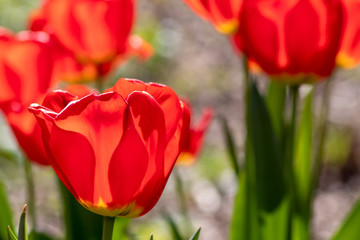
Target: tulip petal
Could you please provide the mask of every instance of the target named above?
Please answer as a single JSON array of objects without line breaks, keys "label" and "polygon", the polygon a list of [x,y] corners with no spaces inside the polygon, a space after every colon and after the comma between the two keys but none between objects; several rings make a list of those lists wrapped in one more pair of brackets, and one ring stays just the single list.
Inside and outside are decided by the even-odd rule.
[{"label": "tulip petal", "polygon": [[72,102],[55,118],[55,124],[60,128],[66,131],[76,132],[84,136],[89,142],[93,150],[95,157],[95,169],[94,200],[95,204],[102,202],[106,204],[112,200],[108,178],[109,165],[112,155],[119,143],[124,131],[125,125],[124,121],[127,113],[127,105],[123,98],[118,94],[114,92],[110,92],[99,95],[89,95],[77,101]]}]

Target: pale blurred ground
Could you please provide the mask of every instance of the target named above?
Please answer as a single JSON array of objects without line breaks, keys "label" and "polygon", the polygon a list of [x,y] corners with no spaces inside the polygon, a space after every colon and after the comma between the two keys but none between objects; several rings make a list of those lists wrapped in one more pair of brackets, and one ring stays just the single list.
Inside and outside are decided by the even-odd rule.
[{"label": "pale blurred ground", "polygon": [[[178,169],[185,184],[191,219],[195,228],[202,227],[201,239],[218,240],[227,238],[233,203],[233,199],[236,192],[236,179],[231,169],[225,148],[218,116],[224,116],[229,120],[241,157],[244,134],[242,95],[242,75],[240,58],[235,54],[227,38],[217,33],[212,27],[197,16],[180,0],[138,0],[137,24],[134,31],[154,45],[157,54],[146,63],[142,65],[133,60],[110,77],[108,86],[119,77],[137,78],[142,80],[164,83],[174,88],[180,96],[186,96],[193,104],[196,119],[204,107],[210,106],[215,109],[216,115],[208,133],[203,153],[198,162],[192,167]],[[325,160],[329,163],[324,170],[314,207],[314,218],[313,229],[314,239],[328,239],[335,230],[346,213],[359,195],[360,190],[359,159],[360,94],[360,75],[358,69],[350,72],[341,71],[336,74],[332,90],[331,107],[329,120],[332,124]],[[35,173],[38,222],[39,229],[59,237],[64,233],[61,219],[61,206],[55,178],[51,169],[37,166],[33,168]],[[169,240],[169,230],[160,213],[164,210],[168,211],[182,227],[186,224],[179,213],[178,199],[175,193],[173,176],[171,177],[163,195],[155,208],[146,216],[135,220],[130,230],[141,239],[147,239],[152,231],[155,235],[155,239]],[[19,215],[25,202],[25,179],[22,167],[15,162],[0,159],[0,176],[4,181],[10,196],[15,221]],[[25,24],[26,13],[38,3],[34,0],[0,0],[0,24],[15,30],[21,30]],[[1,121],[0,126],[1,137],[0,143],[3,147],[13,149],[16,144],[9,134],[5,124]],[[322,83],[317,87],[318,103],[322,90]],[[266,80],[262,80],[261,85],[266,84]]]}]

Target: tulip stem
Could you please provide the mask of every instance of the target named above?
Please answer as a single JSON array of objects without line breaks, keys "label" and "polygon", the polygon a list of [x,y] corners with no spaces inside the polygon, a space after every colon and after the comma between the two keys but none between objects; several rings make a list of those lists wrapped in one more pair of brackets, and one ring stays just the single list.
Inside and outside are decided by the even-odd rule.
[{"label": "tulip stem", "polygon": [[97,79],[96,79],[95,83],[97,90],[98,88],[99,93],[102,93],[103,91],[103,86],[104,88],[103,83],[103,79],[99,78]]},{"label": "tulip stem", "polygon": [[104,216],[103,225],[103,229],[102,240],[112,240],[113,229],[115,218],[116,217],[112,217]]},{"label": "tulip stem", "polygon": [[26,178],[27,186],[27,203],[29,211],[29,215],[31,219],[33,227],[33,230],[36,230],[36,220],[35,201],[34,183],[32,167],[30,161],[26,159],[24,159],[24,165]]},{"label": "tulip stem", "polygon": [[179,170],[175,168],[174,167],[173,172],[175,178],[176,190],[179,197],[181,212],[187,224],[187,226],[186,226],[189,233],[192,233],[193,229],[192,225],[191,220],[188,214],[188,207],[186,201],[186,197],[183,185],[183,182],[180,175],[178,171]]}]

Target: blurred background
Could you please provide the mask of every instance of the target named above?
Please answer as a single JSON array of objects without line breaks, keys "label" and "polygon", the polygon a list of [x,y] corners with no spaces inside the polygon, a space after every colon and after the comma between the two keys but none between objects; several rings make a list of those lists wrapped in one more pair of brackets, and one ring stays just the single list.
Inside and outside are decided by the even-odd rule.
[{"label": "blurred background", "polygon": [[[218,240],[227,238],[233,205],[233,200],[236,193],[236,180],[224,142],[220,118],[225,117],[228,121],[235,139],[239,157],[243,156],[244,125],[243,121],[242,68],[241,60],[226,37],[217,33],[210,24],[203,21],[197,16],[180,0],[137,0],[136,24],[133,31],[152,44],[155,50],[154,56],[143,64],[135,59],[128,62],[108,77],[106,84],[110,87],[119,77],[134,78],[149,82],[158,82],[171,86],[180,96],[188,99],[193,104],[194,120],[200,115],[203,108],[211,106],[216,113],[207,135],[205,143],[198,161],[191,167],[177,166],[178,173],[183,181],[190,218],[194,227],[193,232],[198,228],[202,228],[201,239]],[[360,69],[350,71],[338,70],[334,73],[331,85],[330,111],[328,120],[329,126],[325,149],[323,170],[314,206],[313,231],[314,240],[328,239],[336,229],[360,193]],[[2,115],[0,121],[0,177],[4,182],[7,191],[10,195],[11,206],[15,217],[20,215],[23,206],[26,201],[26,184],[23,169],[19,164],[21,157],[16,143]],[[54,171],[49,167],[34,166],[35,178],[36,201],[39,230],[61,238],[64,233],[62,223],[62,208]],[[170,239],[171,231],[163,216],[163,212],[169,212],[181,229],[186,227],[186,221],[180,213],[180,202],[176,193],[175,180],[172,175],[159,202],[148,215],[134,220],[129,229],[136,239],[147,239],[153,231],[155,239],[161,240]],[[37,7],[40,1],[36,0],[0,0],[0,24],[16,32],[26,29],[27,14]],[[315,86],[318,102],[323,90],[323,84],[319,83]],[[265,77],[260,77],[260,85],[266,85],[267,81]],[[304,85],[300,92],[305,94],[310,87]],[[313,111],[316,119],[319,106]]]}]

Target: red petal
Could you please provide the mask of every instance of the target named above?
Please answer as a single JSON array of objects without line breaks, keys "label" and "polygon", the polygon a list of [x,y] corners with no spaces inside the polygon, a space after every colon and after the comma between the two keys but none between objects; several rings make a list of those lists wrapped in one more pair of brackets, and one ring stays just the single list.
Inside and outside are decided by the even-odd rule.
[{"label": "red petal", "polygon": [[126,113],[127,105],[121,96],[113,92],[97,95],[89,95],[77,101],[74,101],[70,104],[56,117],[55,124],[60,128],[66,131],[70,131],[78,133],[85,137],[89,142],[95,156],[95,171],[94,182],[95,180],[94,199],[93,201],[96,205],[100,200],[106,203],[112,202],[112,197],[109,184],[108,174],[110,161],[113,153],[117,147],[123,134],[125,126],[124,119],[126,119]]}]

